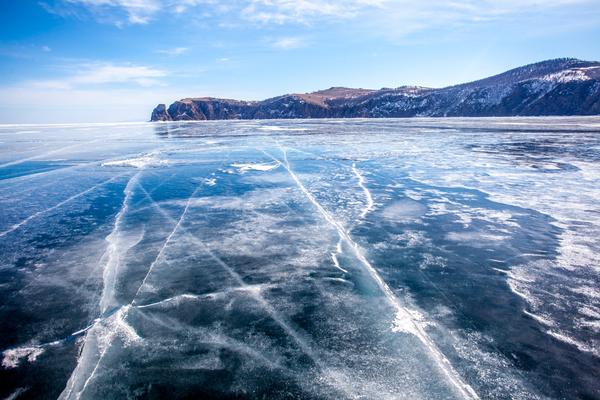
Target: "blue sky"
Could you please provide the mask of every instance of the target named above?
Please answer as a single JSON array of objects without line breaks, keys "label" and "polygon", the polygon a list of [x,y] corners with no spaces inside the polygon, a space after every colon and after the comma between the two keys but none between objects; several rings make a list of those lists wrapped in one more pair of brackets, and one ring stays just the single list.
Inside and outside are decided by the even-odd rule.
[{"label": "blue sky", "polygon": [[365,0],[330,1],[322,0],[114,0],[8,0],[3,2],[0,18],[0,123],[43,123],[137,121],[147,120],[152,109],[158,102],[169,103],[182,97],[211,96],[246,99],[262,99],[285,93],[314,91],[332,86],[375,88],[414,85],[440,87],[485,77],[520,65],[557,57],[572,57],[600,61],[600,0],[455,0],[451,1]]}]

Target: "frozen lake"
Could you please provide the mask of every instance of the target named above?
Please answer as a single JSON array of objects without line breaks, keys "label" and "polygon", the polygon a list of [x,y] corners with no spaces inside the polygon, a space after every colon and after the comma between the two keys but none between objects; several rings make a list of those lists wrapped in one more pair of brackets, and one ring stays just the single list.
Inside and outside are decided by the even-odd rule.
[{"label": "frozen lake", "polygon": [[308,120],[84,125],[0,125],[0,398],[103,399],[129,398],[418,399],[600,399],[600,118],[515,118],[507,119]]}]

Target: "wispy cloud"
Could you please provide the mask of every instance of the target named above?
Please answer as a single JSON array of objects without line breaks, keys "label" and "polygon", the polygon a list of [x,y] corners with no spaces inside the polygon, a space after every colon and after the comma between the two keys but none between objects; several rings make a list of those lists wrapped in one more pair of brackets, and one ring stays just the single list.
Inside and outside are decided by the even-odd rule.
[{"label": "wispy cloud", "polygon": [[161,84],[158,79],[167,75],[165,71],[147,66],[125,65],[118,65],[107,63],[105,64],[89,64],[86,69],[71,78],[72,82],[76,84],[95,84],[118,83],[125,83],[132,82],[142,86],[151,86]]},{"label": "wispy cloud", "polygon": [[221,26],[239,26],[242,21],[262,24],[279,24],[292,23],[309,24],[324,17],[334,19],[343,19],[355,16],[365,9],[374,8],[379,8],[392,0],[349,0],[345,1],[333,0],[243,0],[227,3],[216,0],[47,0],[40,3],[48,12],[65,17],[81,17],[81,12],[86,10],[96,17],[100,22],[108,22],[120,27],[128,24],[133,25],[147,24],[168,13],[177,15],[194,16],[214,16],[224,19],[217,23]]},{"label": "wispy cloud", "polygon": [[28,81],[22,86],[33,89],[50,90],[69,90],[73,87],[68,81],[64,80],[38,80],[34,81]]},{"label": "wispy cloud", "polygon": [[271,41],[271,46],[275,48],[282,49],[290,49],[302,47],[306,45],[306,40],[302,37],[283,37]]},{"label": "wispy cloud", "polygon": [[451,24],[462,24],[501,19],[509,19],[516,15],[530,15],[555,9],[585,5],[598,5],[596,0],[432,0],[426,1],[398,0],[240,0],[229,2],[214,0],[54,0],[52,4],[42,3],[48,11],[67,17],[77,15],[80,9],[88,10],[102,22],[109,22],[119,26],[127,24],[148,24],[169,14],[173,16],[182,15],[187,19],[210,16],[214,18],[215,26],[243,26],[248,23],[260,25],[285,24],[310,25],[322,22],[333,23],[355,19],[354,27],[359,28],[363,25],[385,23],[382,29],[391,30],[400,34]]},{"label": "wispy cloud", "polygon": [[65,90],[69,90],[86,87],[110,84],[132,84],[137,86],[146,87],[159,86],[163,83],[159,80],[167,75],[166,71],[147,66],[133,65],[118,65],[111,63],[90,63],[86,64],[79,64],[68,68],[77,71],[60,79],[28,81],[25,86],[42,89]]},{"label": "wispy cloud", "polygon": [[201,5],[210,7],[221,12],[225,12],[230,8],[216,0],[57,0],[59,4],[49,5],[47,2],[42,5],[50,12],[61,15],[77,15],[77,11],[68,6],[80,6],[86,8],[96,16],[103,22],[110,22],[117,26],[121,27],[126,24],[137,25],[147,24],[156,18],[158,14],[166,12],[177,14],[182,14],[190,9]]},{"label": "wispy cloud", "polygon": [[250,0],[246,6],[242,9],[241,13],[243,17],[249,20],[262,23],[274,23],[278,24],[291,23],[310,23],[317,19],[325,17],[333,19],[345,19],[353,17],[366,9],[380,8],[386,3],[391,2],[384,0],[350,0],[346,1],[316,0],[280,0],[276,1],[268,0]]},{"label": "wispy cloud", "polygon": [[[158,0],[65,0],[65,4],[77,4],[88,7],[93,12],[102,13],[116,9],[125,13],[127,18],[127,22],[131,24],[145,24],[149,22],[156,13],[162,9],[162,2]],[[114,22],[117,26],[123,22],[115,18]]]},{"label": "wispy cloud", "polygon": [[174,47],[176,48],[156,50],[158,51],[155,52],[162,54],[170,55],[171,56],[176,56],[181,55],[189,51],[189,48],[185,47]]}]

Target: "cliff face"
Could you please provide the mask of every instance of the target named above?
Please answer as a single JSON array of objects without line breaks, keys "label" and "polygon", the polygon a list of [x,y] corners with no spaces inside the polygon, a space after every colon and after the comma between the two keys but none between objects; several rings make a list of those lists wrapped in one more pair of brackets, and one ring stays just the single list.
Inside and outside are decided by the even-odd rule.
[{"label": "cliff face", "polygon": [[247,116],[255,109],[257,103],[253,102],[246,102],[226,99],[206,98],[199,98],[195,99],[184,99],[171,104],[166,112],[172,120],[205,120],[228,119],[246,119],[251,117]]},{"label": "cliff face", "polygon": [[165,104],[159,104],[153,111],[151,115],[151,121],[171,121],[172,119],[170,115],[167,111],[166,106]]},{"label": "cliff face", "polygon": [[426,116],[438,117],[447,116],[522,116],[545,115],[600,115],[600,63],[569,59],[556,59],[520,67],[492,77],[473,82],[440,89],[406,86],[393,89],[370,90],[334,87],[326,90],[304,94],[291,94],[256,102],[247,102],[227,99],[205,98],[190,98],[177,101],[167,108],[164,104],[158,105],[152,113],[151,121],[190,120],[299,118],[403,117]]}]

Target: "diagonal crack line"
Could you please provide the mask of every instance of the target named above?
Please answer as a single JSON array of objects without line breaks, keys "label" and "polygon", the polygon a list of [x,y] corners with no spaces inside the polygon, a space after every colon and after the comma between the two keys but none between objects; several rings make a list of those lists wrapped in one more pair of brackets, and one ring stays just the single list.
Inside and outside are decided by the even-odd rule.
[{"label": "diagonal crack line", "polygon": [[327,222],[329,222],[338,232],[338,233],[353,251],[354,255],[363,265],[371,277],[383,293],[391,306],[396,310],[396,321],[409,325],[408,330],[418,338],[428,350],[432,357],[449,380],[463,397],[467,399],[479,399],[479,397],[472,387],[463,381],[450,362],[429,337],[423,327],[413,319],[409,309],[401,305],[391,289],[363,254],[361,249],[344,228],[318,201],[315,197],[304,185],[292,169],[287,156],[287,152],[285,148],[281,148],[284,158],[284,163],[269,153],[263,150],[263,153],[275,161],[281,163],[299,188]]},{"label": "diagonal crack line", "polygon": [[[103,276],[104,286],[100,303],[101,310],[104,315],[106,306],[102,305],[107,301],[108,279],[116,274],[119,265],[118,254],[115,259],[115,252],[118,250],[115,241],[118,235],[120,225],[123,218],[128,209],[129,202],[132,195],[132,188],[138,181],[142,171],[140,171],[133,175],[129,180],[124,190],[125,195],[120,210],[115,218],[113,229],[106,239],[108,244],[105,254],[109,255]],[[61,399],[68,399],[74,394],[75,399],[79,399],[95,375],[104,357],[110,346],[109,341],[99,355],[96,363],[90,374],[85,381],[81,389],[74,393],[73,392],[83,368],[81,354],[78,363],[70,377],[65,388],[59,397]],[[106,316],[99,318],[90,326],[85,329],[86,333],[100,322],[106,318]],[[82,352],[86,351],[87,340],[83,343]],[[129,310],[121,308],[116,311],[125,313]]]},{"label": "diagonal crack line", "polygon": [[200,189],[199,185],[191,194],[187,201],[184,209],[171,232],[167,237],[154,260],[149,267],[149,268],[134,296],[132,299],[130,304],[135,305],[137,297],[144,286],[148,278],[151,274],[154,268],[164,255],[166,251],[168,245],[171,241],[172,238],[179,229],[187,213],[192,200]]},{"label": "diagonal crack line", "polygon": [[39,211],[31,215],[19,222],[14,224],[8,229],[0,233],[0,237],[3,237],[12,232],[27,224],[32,220],[42,215],[46,214],[59,208],[66,204],[91,192],[107,184],[112,182],[125,175],[126,174],[121,174],[114,177],[99,183],[60,202],[44,210]]},{"label": "diagonal crack line", "polygon": [[105,253],[108,258],[103,274],[104,286],[100,303],[102,313],[106,312],[111,299],[120,265],[120,260],[121,256],[119,246],[120,227],[123,219],[129,208],[129,203],[133,194],[133,190],[137,183],[143,171],[139,171],[129,180],[124,190],[125,195],[122,206],[115,219],[113,229],[106,239],[109,244]]},{"label": "diagonal crack line", "polygon": [[77,143],[66,146],[52,150],[42,154],[8,162],[3,164],[0,164],[0,168],[4,168],[7,167],[21,164],[26,162],[43,158],[48,156],[75,148],[94,143],[104,139],[97,139],[89,142],[81,143]]},{"label": "diagonal crack line", "polygon": [[[303,337],[303,335],[295,330],[274,308],[260,293],[250,290],[249,292],[260,305],[281,328],[295,341],[298,346],[314,363],[317,368],[322,371],[326,370],[326,364],[310,345],[308,339]],[[179,229],[186,237],[199,246],[203,248],[206,253],[233,278],[238,285],[243,288],[248,288],[249,286],[235,270],[213,252],[208,245],[181,226]],[[153,205],[165,218],[173,220],[173,218],[161,208],[159,204],[149,197]],[[340,380],[337,388],[345,392],[348,391]],[[148,196],[148,192],[141,186],[142,191]]]}]

